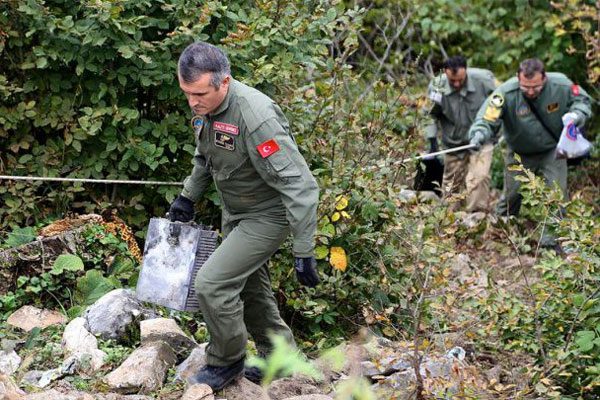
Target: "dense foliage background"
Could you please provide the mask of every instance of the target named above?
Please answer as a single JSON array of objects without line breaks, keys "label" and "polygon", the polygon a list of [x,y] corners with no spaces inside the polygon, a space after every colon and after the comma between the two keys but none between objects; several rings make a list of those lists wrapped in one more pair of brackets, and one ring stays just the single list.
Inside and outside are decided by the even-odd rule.
[{"label": "dense foliage background", "polygon": [[[421,113],[427,81],[438,72],[446,55],[465,53],[472,65],[492,69],[501,80],[513,75],[520,60],[533,56],[541,58],[550,70],[563,71],[597,97],[600,73],[597,10],[592,0],[546,1],[429,0],[418,4],[409,0],[367,1],[314,0],[310,1],[109,1],[25,0],[0,3],[0,174],[64,177],[180,181],[189,173],[194,140],[189,127],[190,114],[175,77],[176,61],[182,49],[194,40],[206,40],[224,47],[230,57],[234,77],[269,94],[282,106],[321,189],[317,256],[325,283],[317,289],[302,289],[295,281],[288,246],[273,258],[272,279],[285,316],[308,351],[332,346],[364,325],[391,338],[419,336],[426,330],[451,331],[461,322],[447,313],[449,289],[443,289],[449,261],[464,241],[477,248],[489,237],[456,226],[456,216],[443,206],[399,201],[399,192],[411,185],[416,165],[392,163],[422,150]],[[487,303],[465,302],[476,315],[496,323],[492,330],[473,330],[485,351],[521,350],[532,357],[533,392],[576,395],[598,389],[600,339],[596,308],[598,201],[596,160],[572,174],[573,212],[564,233],[586,246],[582,258],[571,263],[572,274],[562,275],[565,263],[553,258],[542,264],[541,283],[525,302],[501,292]],[[36,236],[31,227],[39,227],[68,213],[117,211],[142,242],[149,218],[164,214],[178,187],[24,182],[2,180],[0,184],[0,240],[6,248]],[[40,282],[26,277],[15,283],[12,293],[0,303],[2,316],[28,302],[42,302]],[[77,269],[65,276],[64,288],[53,274],[45,278],[52,292],[43,302],[59,298],[67,308],[81,306],[63,289],[76,284]],[[219,202],[211,189],[198,206],[198,220],[219,227]],[[84,258],[87,269],[103,269],[109,280],[112,271],[101,258]],[[548,218],[547,211],[560,200],[551,200],[529,217]],[[556,334],[559,320],[571,321],[569,336]],[[518,250],[531,251],[525,231],[519,231]],[[125,247],[107,238],[116,254],[126,254]],[[136,260],[128,254],[126,281]],[[114,278],[104,286],[110,288],[123,284]],[[544,186],[531,181],[531,194]],[[90,232],[90,242],[105,236]],[[576,296],[576,308],[564,305]],[[501,161],[492,173],[501,176]],[[596,137],[592,122],[589,134]]]}]

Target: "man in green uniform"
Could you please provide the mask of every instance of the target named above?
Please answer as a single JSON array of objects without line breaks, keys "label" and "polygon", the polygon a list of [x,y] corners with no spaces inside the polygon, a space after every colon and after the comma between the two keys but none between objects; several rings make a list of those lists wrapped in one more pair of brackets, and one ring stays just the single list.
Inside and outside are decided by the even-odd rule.
[{"label": "man in green uniform", "polygon": [[[555,152],[563,126],[563,120],[565,116],[573,118],[578,126],[583,126],[591,114],[591,103],[589,95],[580,87],[560,73],[545,73],[543,63],[535,57],[522,62],[515,77],[498,87],[482,106],[470,130],[470,142],[478,147],[490,142],[497,132],[502,122],[504,123],[504,135],[508,147],[505,162],[506,167],[518,164],[513,155],[519,154],[524,166],[544,178],[548,185],[558,184],[567,199],[567,166],[566,159],[557,159]],[[514,177],[519,173],[506,168],[503,195],[497,206],[496,212],[500,215],[518,215],[521,204],[521,196],[518,191],[519,183]],[[545,233],[542,238],[541,246],[555,246],[555,239],[550,235]]]},{"label": "man in green uniform", "polygon": [[[440,129],[443,147],[449,149],[469,144],[468,131],[481,105],[497,86],[497,81],[492,72],[484,69],[472,68],[467,68],[467,60],[462,56],[453,56],[446,61],[444,74],[437,77],[429,84],[428,95],[434,106],[428,111],[434,121],[425,128],[426,136],[430,143],[430,152],[435,152],[439,150],[437,136]],[[491,165],[493,149],[493,143],[484,144],[478,151],[467,150],[451,153],[444,155],[444,171],[442,187],[445,193],[458,193],[466,189],[467,194],[466,205],[466,212],[486,211],[488,206],[489,186],[490,182],[489,171]]]},{"label": "man in green uniform", "polygon": [[[222,206],[222,229],[226,238],[197,273],[195,288],[210,337],[206,352],[207,365],[196,373],[188,382],[209,384],[215,392],[243,374],[248,332],[252,335],[260,355],[270,352],[269,332],[285,336],[293,344],[292,332],[281,318],[272,292],[266,263],[291,232],[297,277],[303,285],[314,286],[319,282],[313,250],[318,198],[318,187],[289,130],[289,125],[280,108],[264,94],[231,78],[229,61],[222,50],[205,42],[196,42],[186,48],[180,57],[178,65],[179,84],[194,114],[191,125],[197,139],[192,174],[185,179],[183,192],[172,204],[169,213],[172,220],[189,221],[194,217],[194,202],[200,199],[210,182],[214,181]],[[247,370],[246,377],[260,379],[255,370]]]}]

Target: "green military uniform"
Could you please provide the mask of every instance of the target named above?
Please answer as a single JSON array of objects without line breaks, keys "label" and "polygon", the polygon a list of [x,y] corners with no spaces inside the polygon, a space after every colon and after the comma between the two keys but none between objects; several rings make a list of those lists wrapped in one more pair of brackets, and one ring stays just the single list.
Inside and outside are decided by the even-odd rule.
[{"label": "green military uniform", "polygon": [[225,239],[199,271],[195,284],[200,306],[210,334],[210,340],[207,350],[207,365],[226,366],[244,358],[247,342],[247,331],[253,336],[260,353],[266,353],[271,349],[266,333],[273,332],[285,336],[293,343],[292,332],[281,318],[271,288],[266,262],[291,232],[293,236],[293,252],[295,257],[313,257],[318,187],[290,132],[288,123],[279,107],[269,98],[260,92],[232,79],[225,99],[215,111],[207,116],[196,116],[192,122],[196,136],[196,149],[192,174],[184,181],[183,195],[196,202],[210,183],[214,182],[223,207],[222,224]]},{"label": "green military uniform", "polygon": [[[518,79],[515,77],[498,87],[482,106],[470,131],[471,137],[478,131],[483,133],[486,139],[490,140],[497,132],[502,122],[505,137],[508,147],[505,163],[507,167],[518,163],[513,156],[516,152],[521,158],[523,165],[535,173],[543,176],[547,184],[558,183],[566,199],[567,195],[567,168],[566,159],[555,159],[556,147],[563,127],[562,116],[568,112],[575,112],[578,116],[578,125],[583,126],[591,114],[590,97],[584,90],[560,73],[546,73],[547,81],[543,89],[535,99],[526,99],[520,89]],[[499,215],[518,215],[521,203],[521,197],[518,192],[519,182],[514,179],[518,172],[505,169],[504,192],[496,210]],[[532,105],[550,131],[549,133],[531,110]]]},{"label": "green military uniform", "polygon": [[[450,85],[446,74],[442,74],[434,79],[429,85],[428,96],[434,105],[429,112],[434,121],[425,127],[426,139],[436,138],[440,131],[444,148],[455,148],[469,143],[468,131],[481,105],[499,84],[491,71],[477,68],[467,68],[467,79],[465,85],[457,90]],[[444,155],[444,166],[443,187],[446,192],[454,193],[467,189],[467,199],[466,210],[470,212],[487,209],[490,179],[489,170],[491,165],[493,145],[484,146],[479,152],[463,151]]]}]

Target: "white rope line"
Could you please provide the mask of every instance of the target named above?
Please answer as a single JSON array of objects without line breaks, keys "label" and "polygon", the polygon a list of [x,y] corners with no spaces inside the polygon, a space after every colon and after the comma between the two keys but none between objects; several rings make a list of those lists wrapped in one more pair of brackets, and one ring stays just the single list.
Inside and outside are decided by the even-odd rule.
[{"label": "white rope line", "polygon": [[0,180],[12,180],[35,181],[43,181],[66,182],[96,183],[113,184],[128,184],[151,185],[183,186],[182,182],[149,181],[133,180],[121,180],[99,179],[91,179],[69,178],[47,177],[23,176],[10,176],[0,175]]}]

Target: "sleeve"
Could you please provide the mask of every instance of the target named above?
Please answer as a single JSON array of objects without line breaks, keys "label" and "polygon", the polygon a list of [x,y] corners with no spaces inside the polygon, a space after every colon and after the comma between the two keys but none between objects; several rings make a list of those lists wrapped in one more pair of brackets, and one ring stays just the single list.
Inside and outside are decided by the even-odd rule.
[{"label": "sleeve", "polygon": [[263,122],[257,129],[248,134],[246,139],[250,160],[259,174],[268,185],[280,193],[286,212],[293,237],[293,253],[295,257],[310,257],[314,255],[314,240],[317,224],[317,211],[319,192],[317,184],[309,169],[294,140],[283,127],[275,117]]},{"label": "sleeve", "polygon": [[572,83],[569,89],[568,99],[567,106],[570,112],[575,112],[579,117],[577,123],[579,126],[583,126],[591,115],[591,99],[587,92],[582,88],[578,85]]},{"label": "sleeve", "polygon": [[212,177],[205,158],[199,151],[197,146],[192,160],[193,168],[191,174],[185,178],[183,185],[184,187],[182,193],[184,196],[195,202],[198,201],[205,190],[212,180]]},{"label": "sleeve", "polygon": [[469,138],[473,137],[475,132],[479,131],[484,134],[486,141],[490,142],[497,134],[502,124],[502,119],[504,111],[504,94],[497,88],[491,95],[487,97],[478,111],[476,118],[469,130]]},{"label": "sleeve", "polygon": [[427,139],[436,138],[440,129],[439,126],[440,123],[439,118],[443,115],[441,106],[442,94],[435,90],[432,81],[429,85],[427,95],[427,100],[423,108],[422,113],[426,120],[427,121],[424,129],[425,138]]}]

